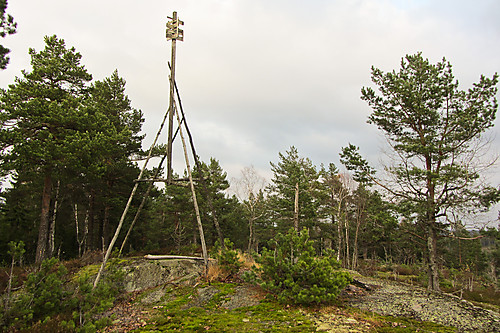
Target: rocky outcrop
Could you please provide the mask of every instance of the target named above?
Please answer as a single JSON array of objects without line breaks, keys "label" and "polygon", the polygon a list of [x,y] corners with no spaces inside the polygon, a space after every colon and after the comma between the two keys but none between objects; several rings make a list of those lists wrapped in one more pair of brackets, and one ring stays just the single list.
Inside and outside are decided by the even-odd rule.
[{"label": "rocky outcrop", "polygon": [[[500,332],[500,314],[475,306],[471,303],[449,294],[432,292],[419,287],[393,281],[367,277],[355,274],[355,283],[346,288],[343,297],[346,305],[376,313],[398,317],[409,317],[417,320],[433,322],[448,326],[456,327],[459,332]],[[142,294],[140,303],[146,306],[156,304],[164,297],[170,285],[177,286],[193,286],[197,284],[204,271],[204,265],[202,260],[180,259],[150,260],[143,258],[129,259],[121,265],[125,273],[125,288],[127,292],[149,290]],[[315,321],[318,325],[318,330],[331,332],[358,332],[370,330],[370,323],[351,316],[342,314],[340,310],[333,307],[328,307],[313,316]],[[234,291],[222,300],[221,307],[229,310],[258,304],[262,295],[248,286],[236,286]],[[202,307],[220,292],[214,286],[205,286],[198,289],[194,297],[186,306],[197,306]]]},{"label": "rocky outcrop", "polygon": [[372,287],[372,291],[360,291],[351,295],[348,300],[350,306],[385,315],[409,317],[419,320],[433,322],[449,326],[457,327],[460,332],[500,332],[500,314],[476,306],[455,296],[443,293],[434,292],[421,288],[393,281],[376,279],[360,276],[356,278],[363,283]]},{"label": "rocky outcrop", "polygon": [[203,274],[204,268],[203,261],[188,259],[176,259],[150,260],[143,258],[136,258],[128,261],[122,268],[125,273],[125,291],[131,292],[148,289],[167,284],[182,285],[194,285],[199,277]]}]

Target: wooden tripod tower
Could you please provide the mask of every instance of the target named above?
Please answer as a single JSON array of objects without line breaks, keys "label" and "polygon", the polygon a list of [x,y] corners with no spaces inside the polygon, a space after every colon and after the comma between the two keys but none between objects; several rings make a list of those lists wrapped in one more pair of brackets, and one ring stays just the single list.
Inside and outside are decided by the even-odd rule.
[{"label": "wooden tripod tower", "polygon": [[[172,149],[174,139],[177,133],[180,135],[184,151],[185,162],[188,175],[189,185],[191,190],[196,217],[199,230],[205,266],[207,270],[208,264],[208,257],[202,224],[194,186],[186,143],[182,127],[183,124],[189,136],[192,152],[194,156],[195,163],[199,166],[199,162],[195,151],[193,141],[185,117],[180,100],[175,80],[176,48],[176,40],[183,41],[183,30],[178,27],[185,23],[177,18],[177,12],[174,11],[172,17],[168,17],[169,20],[166,25],[166,38],[172,42],[171,51],[170,74],[169,107],[165,115],[155,138],[148,153],[147,157],[133,188],[121,217],[114,235],[108,247],[101,266],[93,285],[94,289],[97,285],[118,237],[131,204],[140,182],[148,182],[149,184],[146,192],[143,197],[142,201],[120,248],[120,255],[136,221],[155,182],[163,182],[167,184],[171,184],[176,181],[172,176]],[[142,179],[145,170],[164,126],[168,116],[168,126],[167,149],[161,160],[153,179]],[[158,175],[166,158],[167,162],[167,179],[158,179]],[[178,123],[177,131],[174,135],[173,129],[174,115]],[[176,91],[182,116],[181,120],[175,99]],[[212,200],[208,200],[210,207]]]}]

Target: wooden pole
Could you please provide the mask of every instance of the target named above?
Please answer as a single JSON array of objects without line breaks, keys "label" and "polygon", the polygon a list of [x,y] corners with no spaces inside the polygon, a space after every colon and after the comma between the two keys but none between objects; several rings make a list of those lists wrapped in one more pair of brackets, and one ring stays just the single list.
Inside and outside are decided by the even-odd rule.
[{"label": "wooden pole", "polygon": [[[170,84],[169,105],[169,117],[168,130],[167,153],[167,179],[170,181],[172,178],[172,150],[173,142],[172,144],[173,130],[173,118],[174,114],[173,110],[174,100],[174,94],[175,72],[176,50],[176,35],[175,31],[178,27],[177,12],[173,11],[172,24],[167,26],[170,30],[170,37],[172,41],[171,52]],[[169,30],[167,30],[167,38],[169,38]]]},{"label": "wooden pole", "polygon": [[[165,159],[167,159],[167,180],[162,180],[168,184],[170,184],[174,181],[172,178],[172,166],[171,166],[173,142],[180,128],[181,123],[173,135],[173,105],[175,101],[174,98],[174,90],[176,92],[180,104],[180,99],[175,80],[175,69],[176,47],[176,39],[183,40],[183,31],[178,27],[184,23],[177,18],[177,12],[173,12],[172,21],[167,23],[167,31],[166,33],[167,39],[172,40],[172,53],[171,55],[173,66],[168,62],[168,65],[171,72],[170,79],[170,86],[169,107],[168,111],[169,117],[168,131],[167,150],[160,162],[156,173],[152,179],[157,181],[157,177]],[[155,181],[153,181],[151,181],[144,196],[133,220],[122,243],[119,253],[121,255],[132,229],[136,222]],[[184,113],[183,115],[182,121],[184,121]]]},{"label": "wooden pole", "polygon": [[[196,166],[200,172],[200,184],[201,184],[205,194],[209,208],[212,212],[212,216],[213,220],[222,248],[226,247],[225,246],[224,239],[217,216],[211,195],[208,189],[202,167],[197,154],[195,148],[193,140],[183,109],[182,103],[177,85],[174,80],[174,86],[180,110],[186,131],[189,139],[190,145],[195,163]],[[169,69],[171,66],[169,63]]]},{"label": "wooden pole", "polygon": [[[121,257],[121,255],[127,241],[132,229],[137,221],[140,214],[143,208],[151,190],[154,184],[154,182],[150,182],[146,191],[146,192],[143,197],[140,205],[128,230],[120,248],[118,256]],[[159,174],[160,168],[161,168],[166,157],[166,153],[162,158],[159,164],[156,172],[153,178],[157,178]]]},{"label": "wooden pole", "polygon": [[200,237],[202,248],[205,267],[206,271],[208,270],[208,255],[205,240],[203,228],[202,224],[198,205],[192,176],[186,144],[183,134],[181,126],[180,127],[181,122],[178,111],[176,114],[179,125],[179,132],[183,146],[184,153],[188,174],[193,201]]},{"label": "wooden pole", "polygon": [[[109,245],[102,263],[93,285],[93,289],[95,289],[99,281],[108,259],[111,253],[113,247],[118,237],[120,232],[123,225],[124,220],[127,214],[131,204],[132,200],[139,185],[139,182],[136,182],[132,190],[128,200],[125,208],[123,212],[116,230],[114,235]],[[141,180],[147,165],[151,157],[154,148],[164,126],[168,112],[166,112],[164,117],[153,143],[148,153],[148,155],[138,177],[138,180]]]},{"label": "wooden pole", "polygon": [[[179,180],[169,179],[158,179],[158,176],[165,160],[167,158],[168,152],[165,152],[162,158],[152,179],[144,180],[137,180],[138,182],[141,181],[149,182],[150,183],[142,199],[141,203],[131,224],[128,230],[120,248],[118,256],[120,257],[131,232],[143,208],[151,190],[155,182],[159,181],[164,182],[167,184],[171,184],[173,182]],[[172,141],[173,142],[179,130],[179,126],[173,136]],[[184,114],[183,119],[184,121]],[[178,91],[177,94],[178,97]]]},{"label": "wooden pole", "polygon": [[299,184],[297,181],[295,188],[294,208],[294,215],[293,220],[294,224],[294,228],[298,233],[299,229]]},{"label": "wooden pole", "polygon": [[[99,271],[94,282],[93,288],[95,289],[99,281],[108,259],[121,230],[125,218],[145,169],[152,154],[153,149],[163,128],[167,115],[169,116],[168,132],[167,159],[168,168],[167,175],[168,175],[167,179],[171,182],[172,175],[171,168],[173,120],[174,106],[174,93],[175,71],[175,63],[176,41],[178,38],[181,42],[183,39],[183,31],[178,27],[184,23],[177,18],[177,12],[173,12],[172,22],[167,22],[167,27],[166,36],[168,40],[172,40],[172,64],[170,80],[170,105],[168,110],[165,115],[155,139],[150,149],[144,165],[140,172],[138,179],[133,188],[114,235],[109,245]],[[208,264],[206,261],[206,267]]]}]

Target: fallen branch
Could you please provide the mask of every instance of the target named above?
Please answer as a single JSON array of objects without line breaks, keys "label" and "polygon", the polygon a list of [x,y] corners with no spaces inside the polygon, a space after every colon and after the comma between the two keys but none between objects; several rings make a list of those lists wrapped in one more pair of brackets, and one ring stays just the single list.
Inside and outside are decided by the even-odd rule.
[{"label": "fallen branch", "polygon": [[[204,260],[204,258],[202,257],[183,256],[175,255],[154,255],[148,254],[144,256],[144,258],[152,260],[172,259],[179,259],[198,260]],[[214,259],[210,259],[208,260],[212,260]]]},{"label": "fallen branch", "polygon": [[450,234],[448,235],[443,235],[446,237],[454,239],[465,240],[475,240],[480,239],[485,237],[485,235],[481,235],[473,237],[461,237]]},{"label": "fallen branch", "polygon": [[352,284],[356,286],[360,287],[368,291],[371,291],[372,289],[372,287],[354,278],[352,280]]}]

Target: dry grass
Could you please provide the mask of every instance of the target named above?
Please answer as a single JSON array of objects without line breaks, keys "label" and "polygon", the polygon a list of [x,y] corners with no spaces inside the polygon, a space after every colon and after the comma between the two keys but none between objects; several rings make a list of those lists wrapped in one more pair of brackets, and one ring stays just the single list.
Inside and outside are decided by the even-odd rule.
[{"label": "dry grass", "polygon": [[[209,264],[206,276],[205,275],[206,281],[210,283],[216,281],[225,281],[228,277],[228,273],[217,263],[214,261]],[[260,265],[256,263],[254,259],[251,255],[237,251],[238,260],[241,264],[240,273],[243,271],[247,271],[251,270],[253,266],[259,267]]]},{"label": "dry grass", "polygon": [[238,260],[241,262],[243,271],[244,270],[251,270],[253,266],[259,267],[260,265],[257,263],[256,263],[254,259],[251,255],[238,251]]},{"label": "dry grass", "polygon": [[225,274],[223,270],[219,264],[215,263],[210,263],[206,274],[206,278],[209,283],[223,279]]}]

